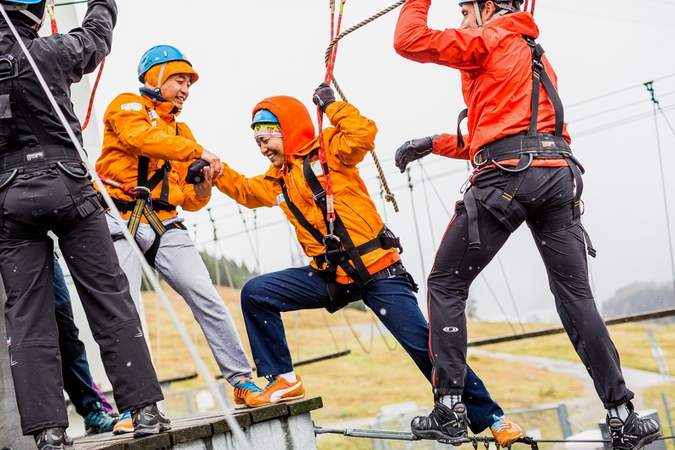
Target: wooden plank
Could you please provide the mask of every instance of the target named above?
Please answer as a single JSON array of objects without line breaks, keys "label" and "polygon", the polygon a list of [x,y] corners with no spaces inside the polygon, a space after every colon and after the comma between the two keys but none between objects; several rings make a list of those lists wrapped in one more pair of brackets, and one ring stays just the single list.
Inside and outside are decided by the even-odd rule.
[{"label": "wooden plank", "polygon": [[312,411],[320,409],[323,407],[322,398],[320,397],[315,397],[313,398],[300,400],[286,403],[288,407],[290,416],[296,416],[311,412]]},{"label": "wooden plank", "polygon": [[177,428],[169,433],[172,444],[175,445],[199,440],[213,436],[213,430],[211,424],[207,423],[202,423],[200,424],[190,424],[189,426]]},{"label": "wooden plank", "polygon": [[257,423],[266,422],[275,419],[289,416],[288,408],[284,403],[280,403],[275,405],[271,405],[266,407],[254,409],[250,411],[250,415],[253,423]]},{"label": "wooden plank", "polygon": [[[231,430],[228,424],[223,417],[211,423],[214,435],[219,434],[225,434],[231,432]],[[236,414],[234,417],[240,427],[243,429],[250,427],[252,423],[251,417],[249,413],[244,413],[242,414]]]},{"label": "wooden plank", "polygon": [[168,433],[164,433],[162,434],[156,435],[138,439],[131,440],[126,442],[126,446],[128,450],[157,450],[171,447],[171,441],[170,437]]}]

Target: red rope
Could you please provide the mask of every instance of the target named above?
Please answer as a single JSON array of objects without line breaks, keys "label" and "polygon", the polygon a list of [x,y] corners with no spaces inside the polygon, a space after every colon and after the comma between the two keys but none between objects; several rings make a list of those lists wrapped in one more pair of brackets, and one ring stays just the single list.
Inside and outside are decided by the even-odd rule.
[{"label": "red rope", "polygon": [[525,0],[524,5],[524,11],[527,12],[528,10],[529,0]]},{"label": "red rope", "polygon": [[531,13],[532,16],[534,16],[535,12],[536,0],[532,0]]},{"label": "red rope", "polygon": [[106,60],[105,61],[105,57],[101,62],[95,82],[92,91],[89,102],[86,116],[84,122],[82,126],[82,131],[86,130],[90,122],[91,117],[93,112],[95,98],[104,69]]},{"label": "red rope", "polygon": [[[327,211],[327,219],[331,228],[336,218],[334,203],[334,192],[330,173],[324,173],[325,177],[325,184]],[[327,161],[325,145],[323,135],[323,126],[324,114],[320,107],[317,107],[318,138],[319,140],[319,159],[323,168],[327,165]],[[341,30],[344,7],[346,0],[341,0],[340,8],[337,21],[337,26],[335,26],[335,2],[331,0],[331,43],[335,36],[340,34]],[[337,44],[333,47],[331,55],[328,61],[324,82],[329,85],[332,81],[337,53],[338,46]],[[333,230],[329,229],[327,234],[333,234]]]},{"label": "red rope", "polygon": [[[102,76],[105,65],[105,59],[103,59],[100,65],[99,69],[91,94],[85,119],[82,126],[82,131],[86,130],[90,122],[91,117],[93,113],[94,103],[99,84]],[[48,10],[50,17],[51,27],[51,31],[53,35],[59,33],[54,7],[53,3],[48,5]]]}]

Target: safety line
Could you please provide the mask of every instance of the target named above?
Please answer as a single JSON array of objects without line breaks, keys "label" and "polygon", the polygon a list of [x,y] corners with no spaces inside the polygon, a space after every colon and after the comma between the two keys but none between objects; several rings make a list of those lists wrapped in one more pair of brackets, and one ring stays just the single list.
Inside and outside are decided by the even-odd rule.
[{"label": "safety line", "polygon": [[[610,122],[591,128],[580,131],[581,132],[572,133],[573,139],[577,140],[577,139],[602,132],[620,126],[633,123],[642,120],[650,118],[652,115],[652,111],[632,115],[616,121]],[[663,112],[675,109],[675,104],[671,104],[663,107]]]},{"label": "safety line", "polygon": [[[358,429],[352,428],[340,429],[326,428],[314,425],[314,431],[316,435],[329,434],[336,434],[350,437],[359,438],[389,440],[406,441],[428,441],[433,442],[433,439],[422,439],[409,432],[394,431],[373,429]],[[545,443],[602,443],[611,444],[612,440],[598,439],[537,439],[526,436],[518,439],[515,443],[529,446],[533,449],[538,449],[538,444]],[[453,443],[453,445],[470,444],[477,450],[479,442],[485,445],[485,449],[489,448],[489,444],[494,443],[499,448],[494,437],[474,436],[470,436],[465,439],[458,442]],[[654,441],[674,440],[675,436],[661,436]],[[436,442],[447,443],[442,438]]]},{"label": "safety line", "polygon": [[[428,191],[424,176],[422,176],[422,184],[424,196],[426,210],[429,229],[433,248],[437,248],[435,235],[435,231],[433,227],[433,222],[431,214],[431,208],[429,198]],[[424,170],[421,159],[417,161],[421,172]]]},{"label": "safety line", "polygon": [[660,180],[662,189],[664,212],[665,216],[666,228],[668,239],[668,246],[670,259],[673,289],[673,295],[675,295],[675,257],[673,247],[673,241],[669,210],[668,195],[665,179],[665,174],[658,117],[658,113],[661,108],[659,100],[656,97],[653,82],[646,82],[645,86],[653,104],[653,111],[657,145],[658,165],[660,173]]},{"label": "safety line", "polygon": [[[608,92],[607,93],[592,97],[566,105],[565,106],[566,109],[574,108],[579,106],[585,104],[612,96],[617,94],[622,93],[638,88],[642,88],[644,85],[644,83],[640,83],[632,85],[623,88]],[[653,78],[652,82],[656,82],[668,79],[675,77],[675,73],[671,73],[654,79]]]},{"label": "safety line", "polygon": [[[238,423],[233,417],[232,410],[210,375],[209,369],[199,354],[185,327],[179,318],[176,311],[161,286],[158,279],[153,272],[140,249],[126,226],[121,226],[122,232],[125,238],[130,244],[132,250],[142,267],[144,272],[170,316],[179,334],[192,358],[200,374],[205,380],[234,435],[248,450],[252,447]],[[88,156],[65,116],[60,106],[56,100],[34,59],[14,25],[7,12],[4,5],[0,2],[0,12],[25,56],[53,109],[84,164],[88,167],[90,175],[109,208],[116,216],[121,217],[119,212],[102,181],[88,160]]]},{"label": "safety line", "polygon": [[504,318],[511,329],[514,335],[516,335],[517,331],[515,327],[509,318],[503,306],[497,296],[491,285],[487,279],[487,278],[482,271],[480,274],[481,279],[487,288],[493,298],[497,304]]},{"label": "safety line", "polygon": [[207,208],[207,212],[209,216],[209,218],[213,231],[213,239],[217,245],[218,255],[218,259],[216,263],[217,279],[218,283],[216,284],[220,285],[220,257],[222,256],[224,260],[224,268],[225,272],[228,282],[228,286],[233,289],[235,289],[235,287],[227,259],[221,243],[218,237],[218,233],[217,228],[216,221],[213,215],[211,208]]},{"label": "safety line", "polygon": [[237,204],[237,209],[238,207],[239,214],[244,226],[244,231],[246,235],[254,257],[256,265],[256,270],[260,273],[260,262],[258,258],[258,253],[254,245],[251,233],[248,227],[248,223],[243,211],[241,205]]},{"label": "safety line", "polygon": [[[509,335],[482,339],[474,341],[468,343],[468,346],[475,347],[490,345],[521,340],[566,333],[566,330],[562,327],[533,331],[515,335]],[[610,326],[638,322],[653,320],[670,317],[675,317],[675,308],[660,310],[651,312],[626,316],[605,320],[604,322],[606,326]]]},{"label": "safety line", "polygon": [[410,191],[411,200],[412,214],[415,230],[420,258],[422,272],[422,276],[426,277],[427,275],[425,267],[424,255],[419,223],[416,211],[414,195],[414,189],[411,174],[411,170],[409,166],[406,170],[408,181],[408,187]]},{"label": "safety line", "polygon": [[370,336],[370,341],[369,348],[366,348],[361,339],[359,335],[356,331],[353,325],[348,316],[346,308],[342,308],[342,312],[345,320],[353,336],[356,340],[359,345],[366,355],[370,355],[372,352],[374,344],[374,333],[372,328],[374,325],[371,321]]}]

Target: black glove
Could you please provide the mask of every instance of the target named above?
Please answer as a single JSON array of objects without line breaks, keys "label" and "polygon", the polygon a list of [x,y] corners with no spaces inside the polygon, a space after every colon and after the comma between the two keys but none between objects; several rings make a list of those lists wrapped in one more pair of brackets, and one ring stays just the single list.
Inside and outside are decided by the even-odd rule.
[{"label": "black glove", "polygon": [[334,91],[330,86],[325,83],[321,83],[315,91],[313,97],[313,103],[319,107],[323,113],[328,106],[336,101]]},{"label": "black glove", "polygon": [[419,159],[433,152],[433,140],[435,136],[430,136],[425,138],[415,139],[405,142],[402,146],[397,149],[395,156],[395,164],[400,169],[401,173],[405,172],[407,165],[414,161]]},{"label": "black glove", "polygon": [[189,166],[185,182],[188,184],[201,184],[204,180],[204,176],[202,172],[205,167],[210,166],[209,162],[202,159],[197,159]]}]

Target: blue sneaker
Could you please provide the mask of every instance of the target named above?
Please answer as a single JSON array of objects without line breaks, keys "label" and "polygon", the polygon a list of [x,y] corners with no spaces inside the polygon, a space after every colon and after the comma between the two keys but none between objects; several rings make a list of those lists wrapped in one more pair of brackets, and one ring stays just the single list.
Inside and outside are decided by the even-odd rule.
[{"label": "blue sneaker", "polygon": [[111,416],[103,409],[99,409],[99,410],[91,412],[84,417],[85,429],[85,435],[99,434],[113,431],[113,429],[117,422],[117,418]]},{"label": "blue sneaker", "polygon": [[250,398],[255,394],[262,392],[262,391],[250,378],[246,378],[237,383],[234,387],[234,403],[235,409],[241,409],[245,408],[249,406],[246,400]]}]

